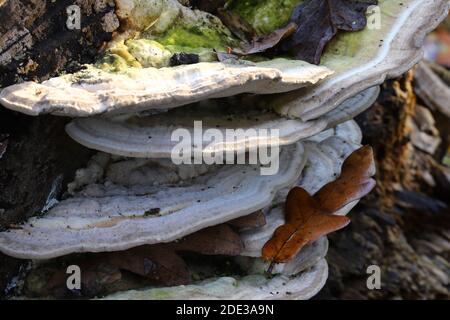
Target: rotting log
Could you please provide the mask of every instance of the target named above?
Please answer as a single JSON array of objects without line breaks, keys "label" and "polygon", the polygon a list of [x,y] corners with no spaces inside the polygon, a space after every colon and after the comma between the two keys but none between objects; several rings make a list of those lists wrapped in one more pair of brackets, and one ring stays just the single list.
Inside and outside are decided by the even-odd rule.
[{"label": "rotting log", "polygon": [[[373,107],[357,118],[364,133],[364,142],[373,146],[377,163],[377,186],[373,193],[363,200],[349,215],[352,220],[351,224],[345,231],[330,236],[330,250],[327,257],[330,267],[330,277],[325,287],[316,299],[417,299],[450,298],[449,282],[450,274],[450,236],[449,201],[450,184],[446,175],[450,171],[439,163],[448,143],[448,119],[439,114],[434,113],[443,142],[434,156],[415,148],[411,142],[412,123],[419,107],[412,88],[413,72],[409,72],[402,78],[384,83],[379,99]],[[367,268],[371,265],[378,265],[381,270],[381,290],[368,290],[367,285]]]},{"label": "rotting log", "polygon": [[[0,0],[0,16],[2,20],[0,26],[0,87],[2,87],[25,80],[43,80],[61,73],[74,71],[80,68],[83,63],[91,62],[103,44],[111,39],[113,32],[121,25],[114,13],[114,1],[104,0]],[[72,12],[67,13],[67,8],[72,5],[77,5],[80,9],[80,28],[71,20],[73,16]]]}]

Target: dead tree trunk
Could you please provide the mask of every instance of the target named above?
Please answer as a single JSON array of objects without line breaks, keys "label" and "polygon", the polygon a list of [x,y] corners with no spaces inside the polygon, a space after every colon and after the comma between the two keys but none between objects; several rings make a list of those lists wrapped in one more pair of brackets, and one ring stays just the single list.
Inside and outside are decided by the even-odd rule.
[{"label": "dead tree trunk", "polygon": [[[81,64],[92,62],[102,45],[111,38],[113,31],[119,27],[119,22],[113,11],[114,1],[104,0],[80,0],[76,1],[66,0],[0,0],[0,88],[25,80],[44,80],[64,72],[71,72],[80,68]],[[0,158],[0,230],[22,221],[42,209],[48,194],[56,182],[71,179],[76,168],[86,161],[89,151],[79,146],[64,135],[64,126],[66,119],[54,117],[31,118],[12,112],[0,107],[0,154],[4,154]],[[19,272],[23,262],[0,254],[0,296],[4,295],[9,280]],[[67,27],[67,8],[75,3],[80,9],[80,29]],[[79,155],[75,159],[70,154]],[[57,180],[61,174],[62,180]]]},{"label": "dead tree trunk", "polygon": [[[114,1],[108,0],[14,0],[1,0],[0,5],[0,16],[2,20],[0,27],[0,88],[24,80],[42,80],[62,72],[69,72],[80,68],[81,64],[91,62],[101,46],[107,41],[111,39],[112,32],[118,28],[120,24],[113,11]],[[71,19],[72,15],[69,6],[76,5],[80,8],[80,30]],[[69,7],[69,15],[67,11]]]},{"label": "dead tree trunk", "polygon": [[[441,148],[437,150],[434,157],[415,146],[413,136],[421,125],[425,128],[423,113],[428,113],[424,107],[416,103],[412,82],[414,73],[410,72],[402,78],[386,82],[379,98],[375,105],[357,119],[364,133],[364,143],[372,145],[375,151],[377,166],[377,187],[350,215],[353,224],[346,231],[331,235],[328,259],[330,267],[330,279],[318,298],[355,299],[386,299],[403,298],[418,299],[449,298],[450,256],[450,224],[448,169],[439,164],[448,143],[447,128],[448,120],[437,114],[435,118],[440,119],[436,125],[443,141]],[[381,269],[382,290],[369,290],[366,283],[368,276],[366,270],[369,265],[378,265]],[[426,127],[426,134],[437,135],[436,131]]]}]

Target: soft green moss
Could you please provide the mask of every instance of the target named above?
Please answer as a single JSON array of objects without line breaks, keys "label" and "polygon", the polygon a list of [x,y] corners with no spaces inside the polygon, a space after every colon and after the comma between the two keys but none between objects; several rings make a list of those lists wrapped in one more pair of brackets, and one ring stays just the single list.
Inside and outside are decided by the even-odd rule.
[{"label": "soft green moss", "polygon": [[259,34],[267,34],[287,24],[294,8],[305,0],[234,0],[230,5],[229,9],[238,13],[248,22],[254,27]]},{"label": "soft green moss", "polygon": [[201,48],[224,49],[231,40],[218,31],[210,28],[194,26],[186,28],[174,26],[163,35],[157,38],[158,42],[166,46],[175,46],[189,48]]}]

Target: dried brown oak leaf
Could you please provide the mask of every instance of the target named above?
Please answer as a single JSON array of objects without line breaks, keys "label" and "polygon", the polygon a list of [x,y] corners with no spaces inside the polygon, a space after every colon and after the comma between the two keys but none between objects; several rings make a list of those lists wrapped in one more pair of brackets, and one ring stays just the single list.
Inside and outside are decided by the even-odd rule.
[{"label": "dried brown oak leaf", "polygon": [[217,15],[225,26],[227,26],[230,31],[238,38],[243,41],[250,41],[257,36],[256,30],[244,19],[237,13],[235,12],[223,9],[217,9]]},{"label": "dried brown oak leaf", "polygon": [[244,43],[241,48],[237,48],[232,50],[232,52],[241,55],[248,55],[260,53],[265,52],[273,48],[279,44],[282,40],[287,38],[296,32],[297,28],[297,24],[291,22],[286,26],[278,29],[267,35],[252,38],[249,43]]},{"label": "dried brown oak leaf", "polygon": [[264,246],[262,250],[263,258],[272,262],[268,270],[270,273],[274,263],[285,263],[291,259],[307,244],[316,240],[322,236],[347,226],[350,222],[350,218],[332,214],[346,205],[361,198],[371,191],[375,185],[375,181],[371,178],[374,168],[373,152],[371,146],[364,146],[350,155],[343,164],[340,177],[334,181],[327,184],[313,196],[309,195],[303,188],[295,187],[288,194],[285,206],[285,224],[276,229],[272,237]]},{"label": "dried brown oak leaf", "polygon": [[277,49],[279,53],[288,53],[293,55],[297,59],[306,61],[315,64],[319,64],[324,49],[326,45],[336,34],[338,30],[347,31],[358,31],[364,29],[367,23],[366,15],[367,7],[378,4],[378,0],[309,0],[296,7],[292,13],[290,21],[297,24],[297,29],[293,35],[281,42]]},{"label": "dried brown oak leaf", "polygon": [[226,223],[239,231],[262,227],[267,224],[266,223],[266,219],[264,213],[260,211],[255,212],[255,213],[232,220],[228,222]]},{"label": "dried brown oak leaf", "polygon": [[261,213],[257,213],[231,221],[230,225],[224,224],[204,229],[195,233],[173,242],[165,244],[158,244],[139,247],[125,251],[108,253],[106,259],[108,263],[122,270],[126,270],[131,272],[151,279],[158,283],[166,285],[184,284],[189,282],[190,276],[188,268],[185,262],[178,254],[180,252],[193,252],[204,255],[214,255],[237,256],[242,252],[243,246],[239,234],[233,230],[230,226],[234,226],[237,228],[246,228],[259,226],[266,223],[261,221]]}]

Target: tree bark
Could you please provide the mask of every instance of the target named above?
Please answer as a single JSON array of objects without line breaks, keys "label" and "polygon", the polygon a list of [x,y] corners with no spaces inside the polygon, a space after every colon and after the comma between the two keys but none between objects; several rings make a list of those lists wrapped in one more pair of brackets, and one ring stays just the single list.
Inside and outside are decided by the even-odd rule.
[{"label": "tree bark", "polygon": [[[450,185],[448,179],[449,169],[439,164],[448,143],[448,119],[436,113],[437,124],[443,140],[434,157],[413,146],[411,139],[418,111],[423,106],[417,105],[412,83],[413,75],[412,71],[400,79],[388,81],[384,84],[378,101],[366,112],[357,118],[364,135],[364,143],[373,146],[377,165],[377,188],[357,206],[349,215],[352,220],[350,227],[330,236],[330,249],[327,257],[330,267],[330,277],[325,287],[317,298],[336,299],[419,299],[450,298],[449,282],[450,272],[450,236],[449,201]],[[368,290],[366,281],[369,275],[365,272],[370,265],[378,265],[381,269],[382,290]]]},{"label": "tree bark", "polygon": [[[82,64],[91,62],[103,44],[111,39],[113,31],[118,28],[120,23],[114,13],[114,0],[106,0],[0,0],[0,15],[2,21],[0,25],[0,87],[2,87],[26,80],[36,80],[40,81],[64,72],[72,72],[80,68]],[[67,8],[74,4],[79,6],[81,15],[80,14],[81,29],[69,29],[66,24],[68,20]]]}]

